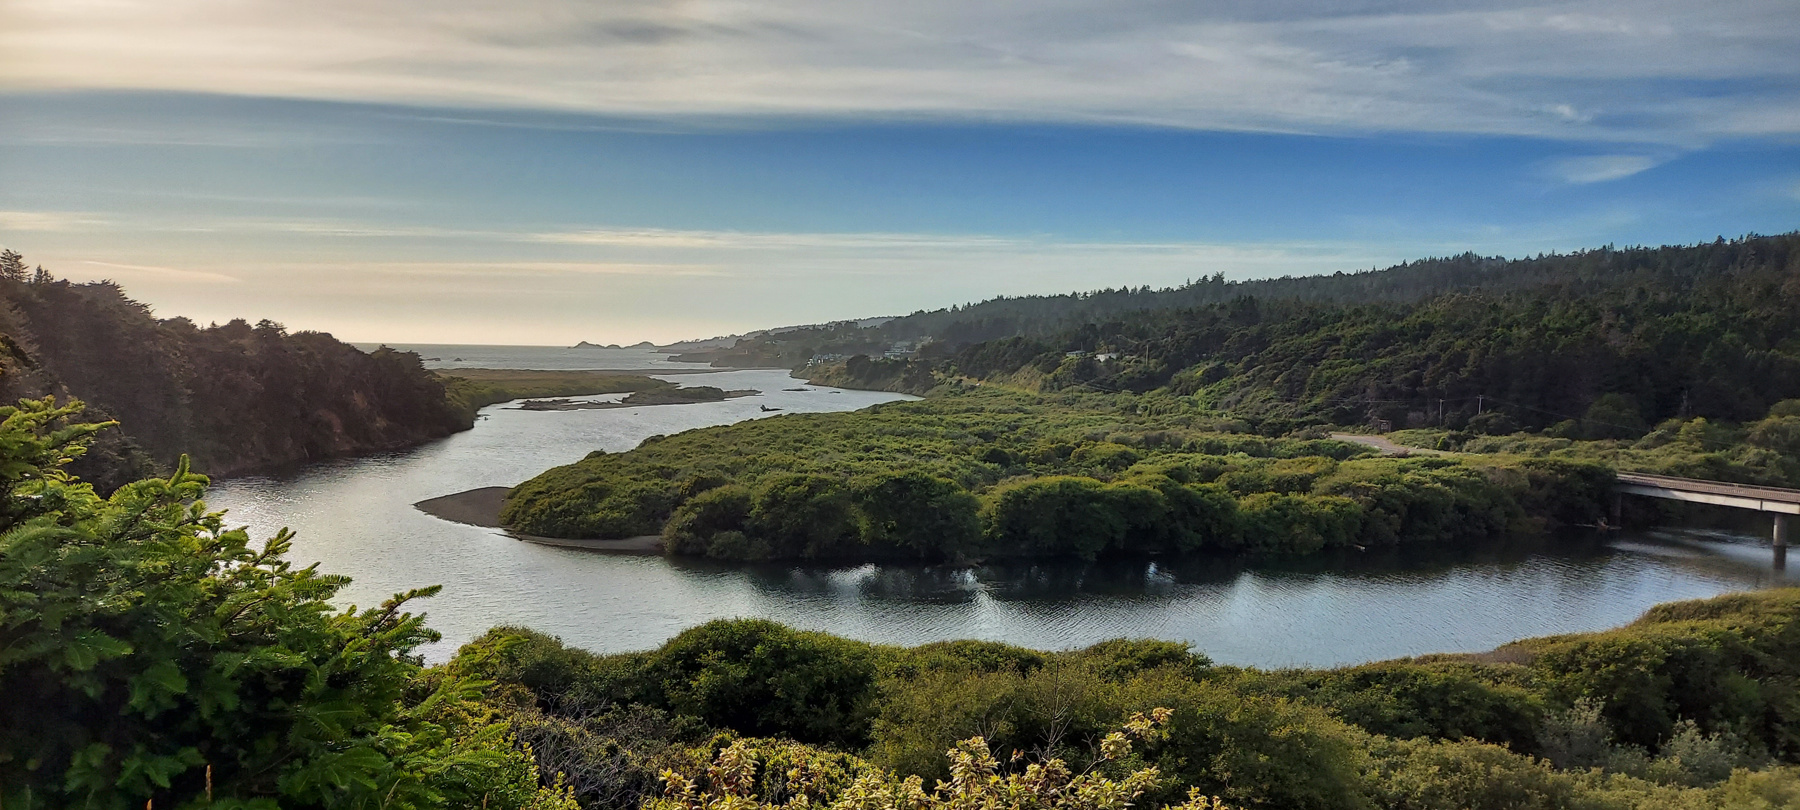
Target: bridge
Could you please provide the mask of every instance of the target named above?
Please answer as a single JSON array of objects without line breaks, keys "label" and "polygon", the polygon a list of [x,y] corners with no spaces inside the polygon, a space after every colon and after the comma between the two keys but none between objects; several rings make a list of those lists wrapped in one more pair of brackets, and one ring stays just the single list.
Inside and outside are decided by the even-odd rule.
[{"label": "bridge", "polygon": [[1772,516],[1772,538],[1777,564],[1784,562],[1789,539],[1789,515],[1800,515],[1800,490],[1774,487],[1734,484],[1644,473],[1620,472],[1615,475],[1617,480],[1613,510],[1615,523],[1619,521],[1622,508],[1622,495],[1633,495],[1670,500],[1717,505],[1768,513]]},{"label": "bridge", "polygon": [[[1670,476],[1630,472],[1617,472],[1612,507],[1612,526],[1622,523],[1623,495],[1630,495],[1731,507],[1767,513],[1772,516],[1772,536],[1776,565],[1783,567],[1789,542],[1789,515],[1800,515],[1800,489],[1735,484]],[[1438,455],[1456,455],[1448,452],[1401,446],[1382,436],[1342,433],[1331,433],[1332,438],[1373,447],[1389,457],[1419,454]]]}]

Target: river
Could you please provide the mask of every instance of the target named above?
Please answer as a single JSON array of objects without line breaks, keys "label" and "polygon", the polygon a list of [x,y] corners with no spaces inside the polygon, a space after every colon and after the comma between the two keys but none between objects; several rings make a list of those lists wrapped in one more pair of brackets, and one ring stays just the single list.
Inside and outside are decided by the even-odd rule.
[{"label": "river", "polygon": [[[1482,651],[1520,637],[1602,629],[1628,622],[1654,603],[1799,583],[1800,575],[1771,569],[1769,550],[1748,536],[1681,533],[1633,534],[1604,540],[1540,538],[1472,549],[1347,554],[1287,563],[1247,564],[1209,559],[1039,563],[963,569],[896,564],[849,567],[733,566],[556,548],[522,542],[495,530],[442,521],[412,507],[416,501],[479,487],[515,484],[551,466],[573,462],[593,450],[626,451],[648,436],[787,413],[852,409],[899,399],[899,395],[806,386],[776,370],[694,372],[688,365],[675,383],[764,391],[760,396],[703,404],[550,412],[491,406],[472,430],[408,451],[324,463],[282,474],[220,481],[207,500],[260,539],[285,526],[297,531],[291,559],[354,578],[339,601],[366,607],[407,588],[441,583],[443,594],[419,604],[445,640],[422,651],[435,662],[494,625],[525,626],[559,636],[572,645],[603,652],[650,649],[684,628],[719,617],[756,616],[870,641],[906,644],[976,637],[1050,650],[1080,646],[1119,636],[1185,640],[1221,663],[1264,666],[1328,666],[1433,652]],[[607,368],[670,369],[661,356],[608,352]],[[547,358],[498,354],[487,364],[542,368]]]}]

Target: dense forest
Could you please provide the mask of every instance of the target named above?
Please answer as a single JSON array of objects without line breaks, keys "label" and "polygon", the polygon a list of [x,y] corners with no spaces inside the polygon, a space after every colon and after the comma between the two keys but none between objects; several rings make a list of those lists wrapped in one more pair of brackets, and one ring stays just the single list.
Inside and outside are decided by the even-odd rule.
[{"label": "dense forest", "polygon": [[778,365],[796,368],[822,382],[923,394],[946,378],[979,380],[1032,390],[1165,391],[1192,398],[1195,406],[1229,413],[1275,432],[1311,424],[1470,427],[1479,432],[1607,426],[1574,437],[1597,438],[1648,428],[1668,418],[1756,419],[1775,401],[1800,395],[1800,328],[1789,315],[1800,303],[1800,235],[1788,234],[1656,248],[1609,248],[1512,260],[1464,255],[1363,272],[1234,282],[1216,276],[1173,290],[1120,289],[1062,296],[1005,298],[891,320],[871,328],[845,324],[764,334],[708,356],[721,365]]},{"label": "dense forest", "polygon": [[80,397],[94,416],[119,420],[123,426],[77,469],[105,490],[152,471],[170,469],[181,454],[190,455],[196,468],[220,476],[278,465],[410,446],[470,427],[472,409],[447,398],[443,381],[423,368],[417,355],[384,349],[366,353],[321,332],[290,332],[271,321],[202,326],[183,318],[159,319],[112,282],[78,284],[56,279],[42,270],[26,274],[20,256],[8,253],[0,265],[0,394],[8,401],[50,394]]},{"label": "dense forest", "polygon": [[1473,427],[1477,432],[1502,433],[1560,425],[1565,432],[1588,422],[1585,438],[1640,436],[1660,420],[1698,416],[1736,421],[1758,419],[1774,402],[1800,394],[1800,326],[1791,315],[1800,305],[1800,236],[1786,235],[1679,248],[1598,251],[1497,264],[1468,287],[1406,303],[1321,303],[1307,298],[1241,297],[1202,307],[1144,313],[1092,323],[1048,337],[1014,337],[965,347],[939,366],[940,373],[1007,382],[1040,390],[1168,391],[1193,398],[1195,405],[1281,426],[1312,424]]},{"label": "dense forest", "polygon": [[204,508],[206,479],[187,471],[131,483],[104,498],[60,469],[96,438],[77,408],[40,400],[0,408],[0,695],[0,807],[444,808],[645,810],[1117,810],[1121,808],[1359,810],[1790,810],[1800,805],[1800,591],[1789,589],[1662,605],[1620,630],[1519,641],[1485,654],[1431,656],[1326,670],[1262,670],[1221,665],[1179,642],[1116,640],[1069,652],[1040,652],[982,640],[882,647],[756,620],[716,621],[684,632],[653,651],[597,656],[527,630],[495,629],[440,666],[424,667],[414,650],[437,637],[411,609],[428,587],[361,611],[329,605],[347,579],[286,563],[287,533],[257,543]]},{"label": "dense forest", "polygon": [[1061,295],[1002,297],[967,305],[920,312],[883,322],[878,329],[888,339],[902,340],[932,337],[958,347],[1001,337],[1057,335],[1085,324],[1125,319],[1137,313],[1198,308],[1248,298],[1331,304],[1409,303],[1452,293],[1502,295],[1553,286],[1574,285],[1597,288],[1613,285],[1620,268],[1681,268],[1688,273],[1719,269],[1717,262],[1735,260],[1733,245],[1750,244],[1791,252],[1792,234],[1777,237],[1753,236],[1691,246],[1604,248],[1510,260],[1473,254],[1415,260],[1387,268],[1321,275],[1230,281],[1217,273],[1176,288],[1153,290],[1147,287],[1107,289]]},{"label": "dense forest", "polygon": [[1198,413],[1176,398],[1089,394],[1046,396],[971,388],[850,413],[796,414],[654,438],[627,453],[598,453],[520,484],[510,493],[501,519],[522,532],[548,536],[616,538],[660,533],[667,553],[739,560],[903,558],[962,561],[1010,557],[1178,552],[1310,554],[1328,548],[1470,541],[1595,520],[1600,515],[1611,472],[1600,465],[1555,459],[1374,458],[1367,447],[1324,438],[1256,436],[1233,420]]}]

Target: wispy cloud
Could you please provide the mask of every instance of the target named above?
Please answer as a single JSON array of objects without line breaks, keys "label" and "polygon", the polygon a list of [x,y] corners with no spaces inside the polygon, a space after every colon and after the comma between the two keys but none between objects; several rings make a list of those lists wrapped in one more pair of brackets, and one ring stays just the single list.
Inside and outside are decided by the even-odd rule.
[{"label": "wispy cloud", "polygon": [[81,264],[104,269],[99,273],[107,278],[124,279],[145,278],[161,282],[215,284],[219,283],[234,284],[242,283],[242,279],[222,273],[158,266],[120,263],[90,260],[82,260]]},{"label": "wispy cloud", "polygon": [[1561,181],[1574,184],[1587,184],[1611,181],[1626,178],[1651,169],[1664,162],[1657,158],[1641,155],[1597,155],[1562,159],[1552,162],[1548,167],[1550,174]]},{"label": "wispy cloud", "polygon": [[440,277],[474,276],[490,278],[503,282],[526,276],[645,276],[656,277],[721,276],[727,273],[718,266],[697,264],[588,261],[584,262],[500,262],[359,262],[348,268],[355,272],[413,276]]},{"label": "wispy cloud", "polygon": [[87,213],[52,211],[0,211],[0,231],[45,232],[78,230],[105,224],[105,220]]},{"label": "wispy cloud", "polygon": [[1136,123],[1198,128],[1316,132],[1393,130],[1498,133],[1690,143],[1726,135],[1800,133],[1800,22],[1790,0],[1583,0],[1526,6],[1500,0],[1447,4],[1414,0],[1380,3],[1361,13],[1301,4],[1173,4],[1144,0],[857,3],[775,0],[759,3],[526,0],[497,5],[473,0],[290,3],[283,0],[116,0],[12,5],[0,41],[0,82],[12,87],[155,89],[459,106],[555,109],[639,116],[742,116],[939,117]]}]

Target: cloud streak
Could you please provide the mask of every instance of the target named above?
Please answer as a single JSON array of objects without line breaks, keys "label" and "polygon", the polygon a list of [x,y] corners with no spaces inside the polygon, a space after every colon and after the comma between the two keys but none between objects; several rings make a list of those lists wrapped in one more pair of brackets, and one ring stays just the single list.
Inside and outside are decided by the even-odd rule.
[{"label": "cloud streak", "polygon": [[50,211],[0,211],[0,231],[33,232],[47,232],[70,231],[104,225],[104,221],[90,214],[74,212]]},{"label": "cloud streak", "polygon": [[1596,0],[1530,6],[1499,0],[1445,4],[1411,0],[1370,4],[1361,12],[1323,11],[1318,3],[1173,4],[1139,0],[855,3],[802,0],[584,3],[576,0],[446,1],[422,5],[401,0],[244,0],[227,5],[205,0],[27,1],[13,4],[0,39],[0,79],[9,87],[171,90],[450,106],[564,110],[627,116],[910,118],[1117,123],[1212,129],[1326,133],[1396,131],[1453,132],[1698,144],[1722,137],[1800,134],[1800,18],[1790,0],[1732,0],[1703,4],[1664,0]]},{"label": "cloud streak", "polygon": [[1551,175],[1564,182],[1581,185],[1619,180],[1647,171],[1663,162],[1657,158],[1640,155],[1598,155],[1568,158],[1553,162],[1549,167]]},{"label": "cloud streak", "polygon": [[243,279],[221,273],[161,266],[143,265],[90,260],[82,260],[80,264],[103,269],[97,275],[102,278],[131,280],[144,279],[168,283],[199,284],[241,284]]}]

